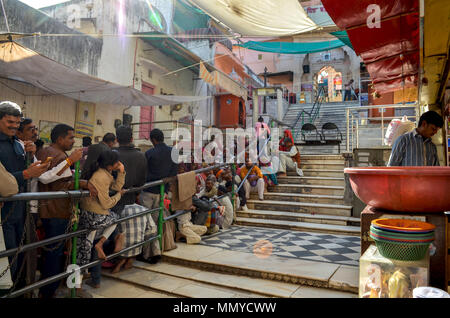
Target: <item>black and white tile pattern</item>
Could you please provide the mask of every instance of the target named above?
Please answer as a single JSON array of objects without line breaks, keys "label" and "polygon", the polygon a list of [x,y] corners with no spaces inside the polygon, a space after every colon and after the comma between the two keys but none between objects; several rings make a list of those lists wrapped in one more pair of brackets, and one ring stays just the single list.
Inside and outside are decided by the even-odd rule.
[{"label": "black and white tile pattern", "polygon": [[234,226],[227,230],[222,230],[215,235],[202,237],[201,245],[213,246],[235,251],[253,253],[254,245],[259,241],[266,240],[272,243],[272,254],[282,257],[286,257],[355,266],[359,266],[360,250],[360,238],[357,236],[347,236],[306,232],[290,231],[276,229],[241,226]]}]

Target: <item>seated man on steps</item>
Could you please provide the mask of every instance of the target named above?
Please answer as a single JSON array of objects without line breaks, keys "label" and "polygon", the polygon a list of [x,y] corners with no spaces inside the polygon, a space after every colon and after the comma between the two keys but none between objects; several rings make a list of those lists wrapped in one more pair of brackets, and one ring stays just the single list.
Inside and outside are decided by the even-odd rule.
[{"label": "seated man on steps", "polygon": [[246,166],[242,167],[240,173],[242,180],[246,177],[248,171],[251,171],[248,177],[245,181],[243,186],[245,191],[245,194],[247,201],[250,197],[250,192],[256,190],[257,190],[260,202],[264,200],[264,191],[265,185],[263,175],[261,171],[258,166],[254,165],[249,158],[246,158],[245,165]]},{"label": "seated man on steps", "polygon": [[298,176],[303,176],[303,172],[300,168],[300,154],[297,148],[294,144],[291,139],[286,139],[284,142],[287,151],[279,151],[280,156],[279,159],[279,165],[278,176],[286,176],[286,169],[295,170]]}]

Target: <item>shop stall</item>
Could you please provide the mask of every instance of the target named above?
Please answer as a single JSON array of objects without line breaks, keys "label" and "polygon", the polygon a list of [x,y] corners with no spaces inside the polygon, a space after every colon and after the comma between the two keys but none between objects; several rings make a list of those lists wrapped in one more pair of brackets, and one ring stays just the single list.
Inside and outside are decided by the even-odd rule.
[{"label": "shop stall", "polygon": [[[360,297],[398,297],[403,298],[414,297],[414,288],[425,287],[438,288],[432,291],[442,296],[447,296],[449,276],[449,223],[446,211],[450,211],[450,197],[448,193],[450,186],[450,167],[366,167],[362,168],[346,168],[345,172],[349,177],[351,186],[356,195],[367,205],[361,215]],[[425,288],[425,293],[430,292]]]}]

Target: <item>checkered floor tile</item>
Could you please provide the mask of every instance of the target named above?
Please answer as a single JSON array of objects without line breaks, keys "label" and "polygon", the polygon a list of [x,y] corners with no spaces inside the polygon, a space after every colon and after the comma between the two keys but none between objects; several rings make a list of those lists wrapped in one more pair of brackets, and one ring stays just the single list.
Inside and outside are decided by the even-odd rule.
[{"label": "checkered floor tile", "polygon": [[345,265],[358,266],[360,254],[360,238],[356,236],[348,236],[290,231],[275,229],[253,227],[241,226],[234,226],[227,230],[222,230],[217,234],[209,236],[203,236],[201,244],[204,245],[218,247],[231,250],[252,253],[255,244],[259,241],[266,240],[272,243],[272,254],[277,256],[294,258],[317,261],[341,264]]}]

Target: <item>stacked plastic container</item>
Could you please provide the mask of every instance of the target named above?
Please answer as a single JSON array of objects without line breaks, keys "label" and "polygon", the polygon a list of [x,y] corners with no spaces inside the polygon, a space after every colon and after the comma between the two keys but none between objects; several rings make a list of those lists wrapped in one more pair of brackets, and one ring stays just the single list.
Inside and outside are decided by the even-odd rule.
[{"label": "stacked plastic container", "polygon": [[381,255],[390,259],[406,261],[415,261],[423,259],[425,257],[430,245],[434,240],[434,234],[435,226],[429,223],[414,220],[402,219],[386,219],[376,219],[371,222],[370,233],[370,237],[374,239],[376,245]]}]

